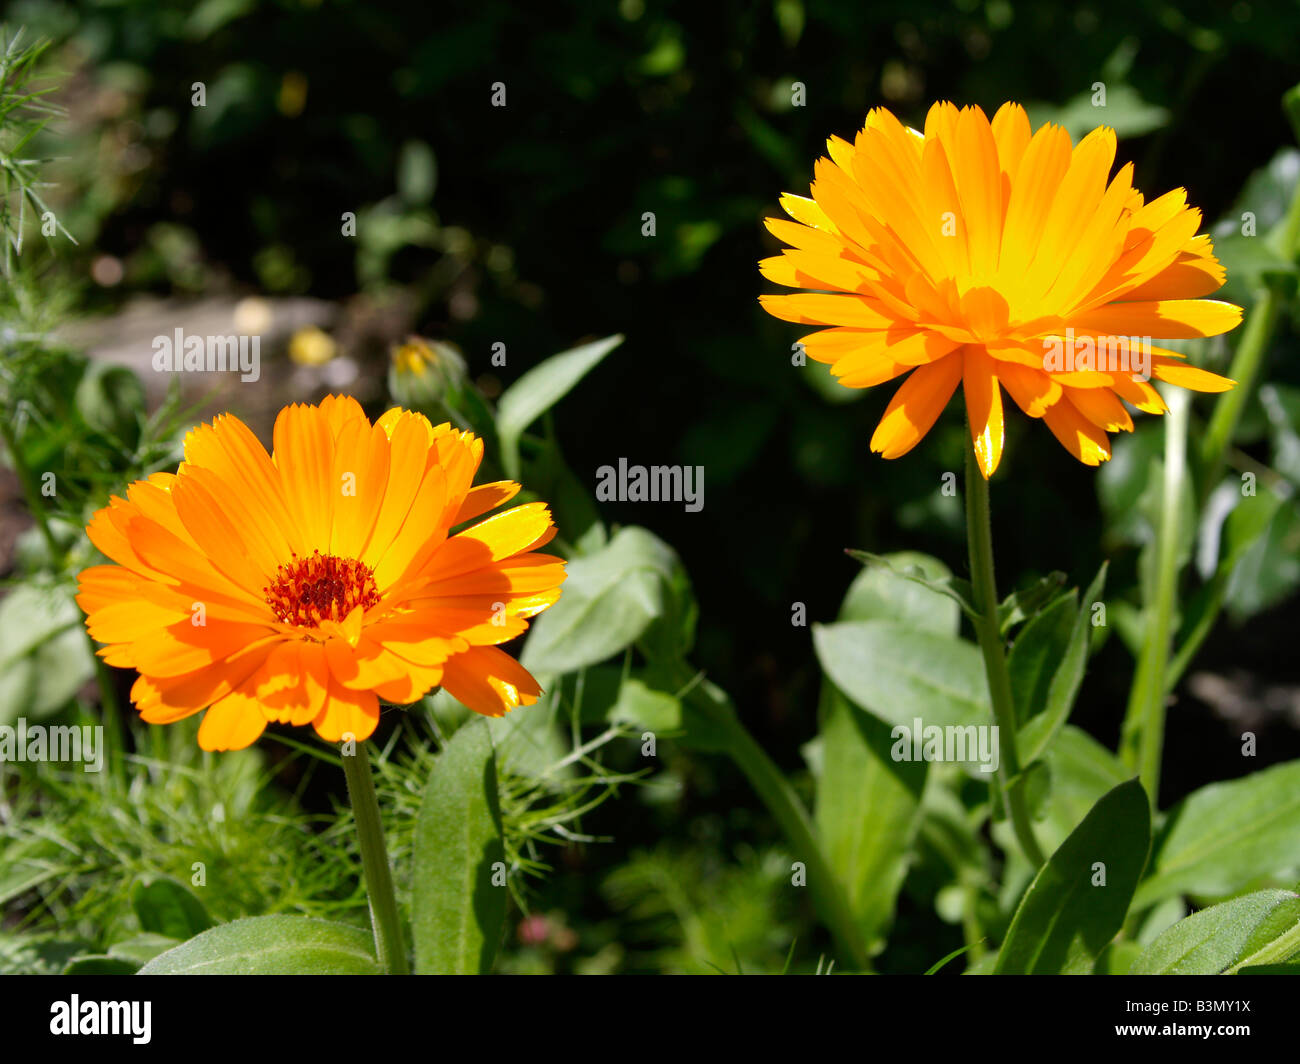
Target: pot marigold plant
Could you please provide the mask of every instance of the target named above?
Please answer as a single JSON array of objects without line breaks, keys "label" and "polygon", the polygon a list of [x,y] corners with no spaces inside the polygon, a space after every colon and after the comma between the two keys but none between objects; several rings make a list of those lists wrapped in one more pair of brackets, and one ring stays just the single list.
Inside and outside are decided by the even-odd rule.
[{"label": "pot marigold plant", "polygon": [[439,685],[476,713],[494,717],[536,701],[541,689],[530,674],[497,646],[523,634],[531,618],[559,599],[563,560],[537,551],[556,534],[545,504],[526,503],[452,532],[513,498],[520,486],[508,480],[473,486],[484,445],[475,435],[394,407],[372,424],[352,398],[330,396],[317,405],[292,404],[279,412],[270,455],[242,422],[228,414],[189,432],[177,474],[154,474],[95,514],[86,530],[92,542],[117,564],[82,571],[78,600],[105,662],[140,672],[130,694],[144,722],[163,725],[204,711],[197,739],[204,750],[235,750],[251,745],[271,722],[312,726],[324,741],[343,744],[343,765],[353,806],[380,970],[405,975],[409,962],[365,741],[375,732],[381,701],[412,703]]}]

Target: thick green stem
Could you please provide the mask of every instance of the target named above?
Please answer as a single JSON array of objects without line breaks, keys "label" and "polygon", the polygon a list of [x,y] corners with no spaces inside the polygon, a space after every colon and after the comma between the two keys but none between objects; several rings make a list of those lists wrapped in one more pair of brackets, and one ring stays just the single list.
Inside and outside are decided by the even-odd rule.
[{"label": "thick green stem", "polygon": [[972,587],[978,619],[975,626],[984,662],[994,719],[1000,733],[998,773],[1012,828],[1023,853],[1036,869],[1046,860],[1034,836],[1026,802],[1017,746],[1017,721],[999,619],[991,531],[989,487],[978,467],[973,449],[968,447],[965,468],[967,531]]},{"label": "thick green stem", "polygon": [[1179,572],[1180,504],[1185,482],[1189,394],[1179,389],[1170,389],[1166,399],[1169,409],[1165,419],[1165,447],[1160,524],[1155,545],[1157,572],[1153,598],[1144,608],[1145,625],[1143,642],[1125,719],[1121,750],[1126,765],[1137,770],[1154,809],[1157,803],[1163,744],[1168,673],[1172,635],[1172,620],[1176,602]]},{"label": "thick green stem", "polygon": [[342,759],[350,799],[356,823],[365,883],[370,905],[378,960],[385,973],[401,975],[410,974],[400,915],[397,904],[382,828],[377,798],[365,743],[357,742],[352,756],[345,752]]}]

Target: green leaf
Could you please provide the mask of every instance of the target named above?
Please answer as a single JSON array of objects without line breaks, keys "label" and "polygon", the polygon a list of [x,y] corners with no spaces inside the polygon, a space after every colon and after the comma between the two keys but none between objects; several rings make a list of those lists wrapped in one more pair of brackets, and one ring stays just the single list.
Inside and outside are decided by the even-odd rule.
[{"label": "green leaf", "polygon": [[[890,757],[890,726],[857,707],[828,679],[823,681],[820,703],[821,770],[817,778],[815,818],[828,861],[845,888],[846,897],[871,952],[880,950],[889,930],[920,824],[920,800],[929,768],[925,761],[897,762]],[[915,569],[929,579],[942,580],[951,575],[941,562],[928,556],[911,552],[883,556],[883,565],[867,565],[855,576],[839,611],[839,621],[887,620],[945,637],[955,637],[960,621],[960,609],[951,598],[899,573]]]},{"label": "green leaf", "polygon": [[935,578],[927,575],[921,565],[909,565],[905,568],[897,568],[889,557],[852,549],[845,552],[863,564],[880,566],[897,575],[926,587],[951,599],[973,620],[979,621],[980,616],[973,604],[973,592],[969,581],[947,575]]},{"label": "green leaf", "polygon": [[[1093,606],[1100,598],[1108,565],[1104,563],[1085,592],[1074,619],[1071,631],[1051,678],[1042,712],[1035,715],[1032,703],[1024,707],[1032,714],[1018,736],[1019,751],[1023,763],[1028,765],[1041,756],[1068,718],[1077,697],[1087,665]],[[1074,602],[1073,595],[1065,601]]]},{"label": "green leaf", "polygon": [[1165,126],[1171,113],[1164,107],[1144,101],[1138,91],[1128,84],[1109,79],[1104,102],[1099,104],[1094,91],[1088,90],[1073,97],[1063,105],[1031,104],[1029,109],[1035,130],[1048,121],[1063,125],[1075,142],[1102,123],[1113,128],[1119,139],[1141,136]]},{"label": "green leaf", "polygon": [[165,936],[180,941],[185,941],[212,927],[214,923],[200,900],[187,888],[175,880],[162,878],[147,882],[138,882],[132,890],[131,902],[142,931],[152,934]]},{"label": "green leaf", "polygon": [[[1149,802],[1140,782],[1131,779],[1104,795],[1037,874],[1020,903],[998,955],[996,974],[1082,974],[1091,970],[1097,958],[1120,930],[1146,859],[1150,838]],[[1100,866],[1104,866],[1105,885],[1094,885]]]},{"label": "green leaf", "polygon": [[140,974],[184,975],[191,974],[295,974],[380,974],[380,968],[374,956],[372,932],[340,923],[301,916],[273,915],[241,919],[209,929],[179,946],[162,953],[141,968]]},{"label": "green leaf", "polygon": [[[547,359],[524,374],[501,395],[497,409],[497,429],[504,455],[517,454],[518,442],[527,428],[565,395],[612,350],[623,342],[624,337],[618,334],[571,349]],[[518,471],[507,467],[508,476]]]},{"label": "green leaf", "polygon": [[1070,642],[1078,610],[1078,593],[1071,593],[1053,603],[1030,621],[1016,638],[1007,657],[1008,668],[1018,720],[1022,726],[1045,709],[1052,680]]},{"label": "green leaf", "polygon": [[1300,952],[1300,896],[1285,890],[1266,890],[1247,895],[1204,909],[1174,924],[1157,937],[1133,964],[1129,974],[1209,974],[1230,973],[1245,964],[1285,962]]},{"label": "green leaf", "polygon": [[591,490],[577,478],[565,461],[558,444],[553,437],[549,437],[529,463],[525,477],[529,490],[550,505],[556,525],[565,541],[572,545],[574,554],[581,555],[593,553],[606,545],[608,537]]},{"label": "green leaf", "polygon": [[560,674],[597,664],[637,642],[656,620],[671,615],[680,562],[672,549],[646,530],[635,526],[622,528],[603,550],[569,561],[562,598],[534,621],[520,662],[535,674]]},{"label": "green leaf", "polygon": [[576,703],[581,691],[580,719],[583,724],[624,723],[661,734],[677,732],[682,728],[682,704],[676,694],[657,685],[666,679],[651,669],[625,675],[622,667],[598,666],[563,678],[563,689],[567,698]]},{"label": "green leaf", "polygon": [[0,602],[0,724],[11,724],[20,716],[30,719],[48,716],[70,701],[94,672],[94,662],[81,625],[83,616],[68,587],[45,588],[19,583]]},{"label": "green leaf", "polygon": [[[837,619],[841,621],[892,620],[911,628],[929,631],[943,635],[956,636],[959,628],[961,607],[946,588],[945,582],[951,578],[951,572],[939,560],[918,552],[899,552],[886,555],[868,555],[874,562],[866,565],[857,575],[847,591]],[[937,590],[930,584],[937,584],[946,589]]]},{"label": "green leaf", "polygon": [[1098,975],[1121,975],[1128,974],[1130,968],[1142,951],[1142,947],[1134,942],[1118,939],[1111,943],[1099,956],[1092,973]]},{"label": "green leaf", "polygon": [[1300,584],[1300,558],[1296,546],[1300,541],[1300,509],[1289,499],[1275,510],[1265,532],[1257,537],[1240,555],[1228,581],[1225,599],[1228,613],[1238,623],[1282,601]]},{"label": "green leaf", "polygon": [[1150,873],[1137,892],[1135,907],[1146,907],[1177,893],[1221,898],[1258,884],[1269,876],[1293,880],[1300,863],[1300,760],[1260,770],[1242,779],[1208,785],[1187,796],[1168,813],[1154,844]]},{"label": "green leaf", "polygon": [[83,976],[88,975],[134,975],[139,968],[138,962],[107,955],[85,955],[73,959],[63,970],[62,974]]},{"label": "green leaf", "polygon": [[145,933],[115,943],[108,948],[108,956],[131,962],[137,967],[146,963],[164,952],[181,944],[181,940],[165,935]]},{"label": "green leaf", "polygon": [[489,973],[501,938],[506,906],[506,886],[493,884],[494,874],[505,869],[498,800],[495,756],[488,730],[482,721],[471,721],[456,732],[433,766],[415,827],[412,920],[417,973],[424,974]]},{"label": "green leaf", "polygon": [[621,722],[662,734],[676,732],[682,728],[682,703],[674,695],[653,688],[635,676],[629,676],[619,685],[617,701],[609,707],[606,715],[609,722]]},{"label": "green leaf", "polygon": [[1148,515],[1139,504],[1150,490],[1163,454],[1163,432],[1159,426],[1143,422],[1138,424],[1133,432],[1116,439],[1111,460],[1103,464],[1096,477],[1098,500],[1107,515],[1108,534],[1126,543],[1144,543],[1152,537],[1153,531]]},{"label": "green leaf", "polygon": [[952,960],[968,951],[974,947],[977,943],[972,943],[959,947],[952,951],[936,962],[923,974],[927,975],[934,975]]},{"label": "green leaf", "polygon": [[919,825],[920,800],[929,767],[925,761],[895,762],[890,758],[891,732],[889,725],[857,708],[828,681],[823,690],[823,718],[819,734],[823,741],[823,760],[816,793],[816,823],[830,866],[843,884],[851,910],[872,953],[880,949],[894,916],[897,899],[910,863],[910,855]]},{"label": "green leaf", "polygon": [[1063,727],[1043,759],[1049,769],[1051,781],[1051,794],[1045,821],[1044,841],[1058,845],[1081,823],[1101,797],[1129,778],[1129,773],[1113,753],[1082,730],[1068,724]]},{"label": "green leaf", "polygon": [[140,427],[140,413],[146,406],[145,391],[142,383],[134,371],[128,368],[101,362],[91,362],[78,385],[75,395],[75,403],[82,418],[90,428],[133,448],[138,440]]},{"label": "green leaf", "polygon": [[1032,618],[1053,601],[1068,577],[1064,572],[1054,571],[1040,578],[1029,586],[1009,595],[998,607],[1000,633],[1005,637],[1014,626]]},{"label": "green leaf", "polygon": [[887,723],[911,726],[918,716],[929,726],[985,724],[992,718],[980,652],[969,642],[908,627],[893,621],[872,620],[842,622],[813,626],[814,645],[820,662],[827,675],[850,699]]}]

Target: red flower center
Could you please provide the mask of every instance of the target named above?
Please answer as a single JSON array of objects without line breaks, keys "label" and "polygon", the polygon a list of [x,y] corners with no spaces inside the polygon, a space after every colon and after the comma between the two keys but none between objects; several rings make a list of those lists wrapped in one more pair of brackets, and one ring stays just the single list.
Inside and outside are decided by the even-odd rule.
[{"label": "red flower center", "polygon": [[292,561],[279,566],[275,581],[263,590],[267,602],[279,621],[297,626],[317,626],[324,620],[342,621],[356,606],[371,607],[381,601],[372,569],[360,561],[322,554],[317,550],[309,557],[294,556]]}]

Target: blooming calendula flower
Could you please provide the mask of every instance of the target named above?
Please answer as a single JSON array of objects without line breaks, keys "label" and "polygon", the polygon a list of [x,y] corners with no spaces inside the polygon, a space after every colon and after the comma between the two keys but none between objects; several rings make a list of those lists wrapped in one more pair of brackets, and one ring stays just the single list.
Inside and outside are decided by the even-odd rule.
[{"label": "blooming calendula flower", "polygon": [[769,230],[791,247],[759,264],[763,275],[777,284],[819,291],[759,297],[768,312],[787,321],[828,327],[801,339],[808,357],[827,364],[846,387],[865,388],[905,376],[872,437],[871,450],[896,459],[918,444],[961,383],[978,463],[986,479],[998,467],[1004,443],[1003,389],[1027,415],[1041,419],[1076,458],[1091,466],[1111,457],[1108,433],[1134,427],[1125,404],[1157,414],[1167,409],[1148,377],[1199,391],[1226,391],[1235,382],[1186,364],[1179,353],[1151,345],[1151,340],[1215,336],[1241,322],[1239,306],[1200,298],[1218,289],[1226,278],[1208,235],[1197,235],[1202,218],[1180,188],[1149,202],[1132,186],[1132,163],[1110,176],[1116,149],[1115,131],[1102,126],[1074,145],[1064,129],[1048,123],[1032,134],[1025,110],[1005,103],[990,122],[980,108],[937,103],[929,111],[923,133],[904,126],[887,109],[873,109],[853,144],[834,136],[828,142],[830,157],[817,161],[811,199],[785,194],[781,204],[794,220],[768,219]]},{"label": "blooming calendula flower", "polygon": [[363,741],[376,729],[380,701],[411,703],[440,685],[471,709],[491,717],[534,702],[541,691],[532,676],[497,646],[524,633],[529,619],[557,600],[565,574],[562,559],[537,552],[556,532],[544,503],[518,505],[453,534],[450,530],[507,502],[520,488],[510,481],[471,486],[484,450],[480,438],[396,408],[372,425],[354,399],[329,397],[319,404],[286,406],[277,417],[271,456],[242,422],[227,414],[189,432],[177,474],[157,473],[132,485],[92,518],[87,530],[92,542],[116,564],[91,567],[80,573],[79,603],[107,664],[139,670],[131,696],[145,722],[165,724],[206,710],[199,731],[199,746],[209,750],[240,749],[256,740],[269,722],[312,725],[322,738],[335,743],[348,733]]}]

